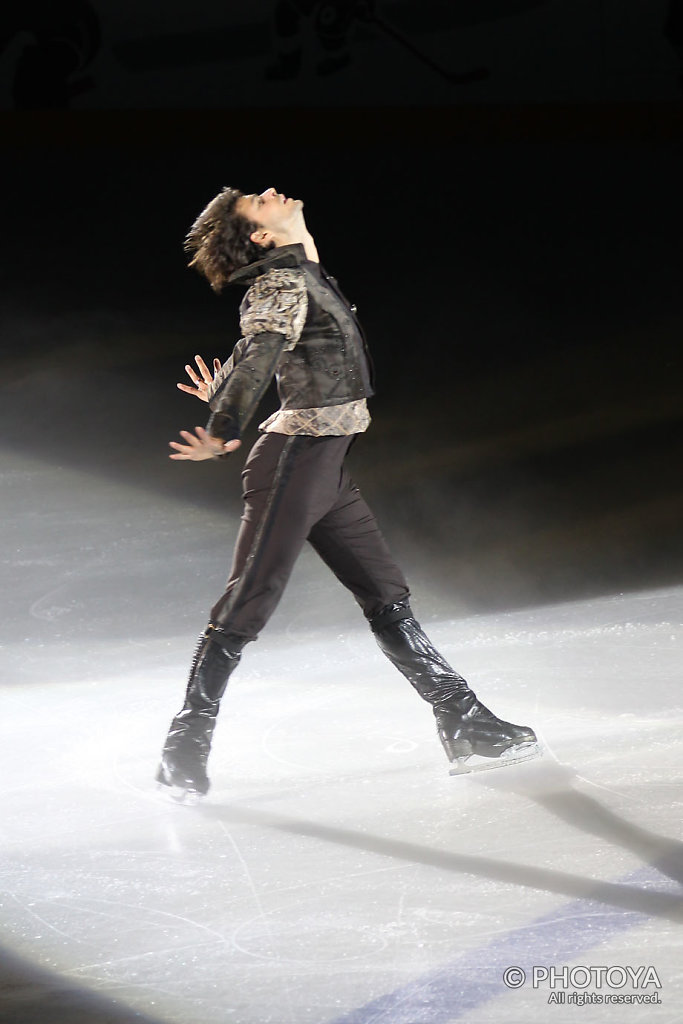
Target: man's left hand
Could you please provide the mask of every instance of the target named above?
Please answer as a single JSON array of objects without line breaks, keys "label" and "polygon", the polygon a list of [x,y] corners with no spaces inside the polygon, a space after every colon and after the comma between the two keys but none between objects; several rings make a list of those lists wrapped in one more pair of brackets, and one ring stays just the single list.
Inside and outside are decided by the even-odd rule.
[{"label": "man's left hand", "polygon": [[198,375],[190,364],[185,364],[185,369],[192,382],[194,387],[189,386],[183,383],[178,383],[177,386],[181,391],[194,396],[205,402],[209,401],[208,389],[216,375],[220,370],[222,365],[219,359],[214,358],[213,363],[214,372],[212,377],[208,367],[200,355],[196,355],[195,358],[200,376]]},{"label": "man's left hand", "polygon": [[186,441],[185,445],[178,442],[169,442],[170,447],[176,450],[169,457],[175,460],[181,460],[202,461],[227,454],[237,449],[241,445],[241,441],[237,439],[226,442],[209,434],[204,428],[197,426],[194,434],[190,431],[180,431],[180,436]]}]

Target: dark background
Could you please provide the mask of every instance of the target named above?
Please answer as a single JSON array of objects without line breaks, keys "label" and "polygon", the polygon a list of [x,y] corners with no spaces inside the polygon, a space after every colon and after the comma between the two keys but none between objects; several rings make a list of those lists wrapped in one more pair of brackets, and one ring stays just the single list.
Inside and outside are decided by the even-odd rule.
[{"label": "dark background", "polygon": [[[164,8],[78,4],[30,5],[7,21],[2,54],[3,257],[1,274],[3,444],[9,451],[78,467],[219,510],[237,499],[240,458],[226,467],[169,463],[167,441],[206,412],[174,388],[193,353],[226,358],[238,336],[237,291],[219,299],[184,264],[182,237],[199,210],[224,184],[301,196],[323,260],[359,308],[379,372],[373,428],[352,453],[355,472],[411,578],[455,606],[484,609],[669,584],[683,572],[681,458],[681,162],[680,7],[677,3],[492,2],[479,4],[375,4],[375,11],[419,52],[349,13],[353,5],[305,4],[289,11],[289,33],[279,30],[275,4]],[[447,70],[487,72],[467,82],[447,81]]]}]

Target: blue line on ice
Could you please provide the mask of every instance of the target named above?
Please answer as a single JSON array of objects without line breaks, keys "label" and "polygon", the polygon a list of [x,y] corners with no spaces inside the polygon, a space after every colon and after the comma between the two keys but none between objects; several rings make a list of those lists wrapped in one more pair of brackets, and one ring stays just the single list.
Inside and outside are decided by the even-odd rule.
[{"label": "blue line on ice", "polygon": [[[647,914],[610,907],[598,900],[578,899],[559,907],[526,926],[513,930],[484,946],[468,951],[451,964],[425,974],[414,981],[328,1022],[328,1024],[449,1024],[460,1019],[474,1020],[469,1014],[472,1010],[507,993],[512,1000],[516,992],[504,986],[503,973],[508,966],[521,967],[527,974],[527,986],[531,986],[532,967],[561,967],[592,948],[605,942],[619,933],[644,923],[649,919]],[[652,866],[646,866],[620,880],[620,884],[643,887],[658,892],[681,893],[680,884],[659,874]],[[603,955],[593,966],[618,966]],[[639,957],[632,967],[650,966]]]}]

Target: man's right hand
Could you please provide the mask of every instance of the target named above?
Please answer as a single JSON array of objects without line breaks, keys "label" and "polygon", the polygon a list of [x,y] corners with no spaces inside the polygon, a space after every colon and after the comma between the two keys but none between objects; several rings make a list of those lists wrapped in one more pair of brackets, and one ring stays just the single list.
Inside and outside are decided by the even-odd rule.
[{"label": "man's right hand", "polygon": [[[194,369],[190,364],[186,364],[185,368],[194,386],[192,387],[182,383],[178,383],[177,386],[181,391],[194,396],[205,402],[208,402],[208,387],[212,383],[213,379],[208,367],[200,355],[196,355],[195,358],[199,373],[199,377]],[[220,369],[222,364],[219,359],[215,358],[213,361],[214,373],[213,377]]]},{"label": "man's right hand", "polygon": [[180,435],[184,439],[185,444],[173,441],[168,443],[175,451],[169,457],[175,460],[201,461],[226,455],[240,447],[241,441],[237,439],[226,442],[210,435],[204,428],[197,426],[194,433],[187,431],[180,431]]}]

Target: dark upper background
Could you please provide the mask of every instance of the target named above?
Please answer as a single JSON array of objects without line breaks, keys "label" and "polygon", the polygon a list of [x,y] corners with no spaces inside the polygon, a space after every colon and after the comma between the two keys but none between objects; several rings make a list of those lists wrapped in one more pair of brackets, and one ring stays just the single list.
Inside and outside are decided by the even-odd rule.
[{"label": "dark upper background", "polygon": [[[683,39],[683,8],[680,0],[409,0],[253,0],[234,2],[167,0],[163,5],[135,0],[23,0],[2,5],[2,94],[6,104],[23,107],[72,105],[76,109],[242,108],[245,104],[288,107],[303,103],[317,107],[390,104],[450,106],[465,103],[569,103],[602,100],[669,100],[679,98]],[[452,83],[452,74],[468,76],[474,69],[486,72],[470,81]]]},{"label": "dark upper background", "polygon": [[237,293],[218,299],[184,265],[181,240],[198,210],[224,183],[259,190],[271,185],[303,199],[323,260],[358,306],[375,352],[379,381],[374,428],[354,454],[356,470],[411,574],[466,594],[468,606],[489,607],[676,582],[683,572],[681,460],[681,105],[683,74],[683,1],[675,0],[455,0],[439,3],[218,3],[148,5],[117,0],[6,4],[0,46],[4,258],[2,262],[3,438],[10,448],[218,506],[226,501],[225,475],[212,466],[181,466],[165,461],[165,444],[178,428],[200,422],[204,411],[173,389],[193,352],[226,356],[237,337]]}]

